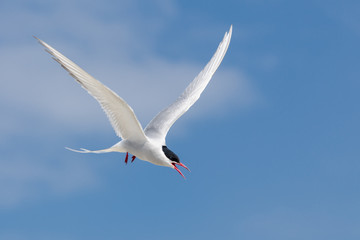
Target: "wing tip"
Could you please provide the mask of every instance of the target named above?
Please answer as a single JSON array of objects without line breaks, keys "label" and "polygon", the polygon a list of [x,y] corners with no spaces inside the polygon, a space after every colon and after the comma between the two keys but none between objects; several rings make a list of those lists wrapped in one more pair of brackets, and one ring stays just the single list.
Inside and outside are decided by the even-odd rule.
[{"label": "wing tip", "polygon": [[33,34],[33,38],[37,40],[41,45],[44,45],[42,40],[37,37],[34,35]]},{"label": "wing tip", "polygon": [[227,37],[231,38],[232,34],[233,25],[231,23],[231,25],[228,32],[226,32]]},{"label": "wing tip", "polygon": [[40,44],[44,47],[45,47],[45,51],[46,51],[52,55],[54,55],[50,52],[52,51],[49,45],[47,44],[43,41],[37,37],[33,35],[33,36],[38,42]]}]

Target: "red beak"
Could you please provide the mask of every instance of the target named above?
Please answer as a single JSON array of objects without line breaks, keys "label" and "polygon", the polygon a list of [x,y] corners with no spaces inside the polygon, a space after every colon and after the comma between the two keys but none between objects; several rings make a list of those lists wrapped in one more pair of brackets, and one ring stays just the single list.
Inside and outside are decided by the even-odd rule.
[{"label": "red beak", "polygon": [[189,171],[190,173],[190,171],[184,164],[180,163],[173,162],[172,165],[173,165],[175,170],[185,179],[185,177],[182,173],[177,167],[176,165],[182,166],[183,167]]}]

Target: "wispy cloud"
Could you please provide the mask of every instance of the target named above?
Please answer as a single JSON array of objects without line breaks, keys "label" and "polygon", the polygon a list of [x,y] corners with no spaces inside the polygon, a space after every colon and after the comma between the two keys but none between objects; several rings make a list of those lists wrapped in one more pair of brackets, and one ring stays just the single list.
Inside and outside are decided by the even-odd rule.
[{"label": "wispy cloud", "polygon": [[355,237],[354,239],[359,236],[358,223],[351,222],[347,219],[344,218],[340,219],[333,216],[331,212],[318,209],[309,211],[291,208],[282,207],[272,209],[269,211],[265,211],[260,214],[255,214],[239,224],[239,236],[244,238],[259,239],[263,239],[271,236],[271,239],[337,239],[344,235],[344,233]]},{"label": "wispy cloud", "polygon": [[88,165],[81,164],[77,161],[63,159],[59,161],[49,157],[48,161],[34,160],[30,161],[26,155],[15,156],[3,157],[0,162],[0,208],[6,208],[15,206],[22,203],[32,201],[45,196],[51,196],[66,195],[80,190],[81,189],[90,188],[97,184],[98,179]]},{"label": "wispy cloud", "polygon": [[[74,13],[66,1],[55,6],[50,6],[45,10],[52,12],[50,24],[46,13],[38,13],[27,9],[17,12],[13,18],[23,19],[26,27],[32,22],[36,27],[24,29],[29,34],[25,36],[11,30],[9,34],[13,39],[30,38],[30,34],[30,29],[67,56],[75,61],[87,71],[109,86],[127,101],[135,110],[137,115],[144,125],[159,111],[175,100],[188,84],[201,70],[207,62],[184,62],[174,61],[155,53],[153,41],[155,41],[159,30],[152,32],[148,30],[135,31],[133,28],[142,24],[147,25],[152,29],[158,29],[158,21],[147,23],[145,19],[138,19],[134,21],[124,21],[115,24],[104,20],[101,21],[87,14]],[[92,117],[95,107],[92,101],[70,78],[65,72],[42,51],[41,47],[32,39],[18,45],[10,44],[0,45],[2,51],[0,62],[4,69],[0,74],[1,80],[7,84],[0,90],[4,111],[10,107],[22,107],[26,109],[31,108],[34,113],[42,115],[50,121],[64,121],[88,130],[98,123],[99,117]],[[216,115],[219,110],[223,111],[231,107],[246,105],[253,103],[256,97],[250,83],[240,70],[231,69],[221,65],[212,82],[198,103],[202,105],[195,114],[199,116]],[[173,6],[159,7],[161,12],[175,11]],[[137,5],[125,1],[124,5],[130,9]],[[209,50],[208,59],[212,56],[216,46]],[[10,24],[6,29],[10,30],[16,28]],[[216,37],[220,41],[223,33],[219,33]],[[165,13],[159,17],[167,18],[169,14]],[[138,35],[144,31],[144,36]],[[210,108],[214,111],[204,111]],[[64,15],[68,16],[65,20]]]},{"label": "wispy cloud", "polygon": [[360,8],[360,3],[355,1],[346,1],[344,2],[335,2],[331,4],[325,4],[319,3],[324,10],[329,14],[329,16],[338,22],[358,35],[360,35],[360,17],[358,13],[358,9]]}]

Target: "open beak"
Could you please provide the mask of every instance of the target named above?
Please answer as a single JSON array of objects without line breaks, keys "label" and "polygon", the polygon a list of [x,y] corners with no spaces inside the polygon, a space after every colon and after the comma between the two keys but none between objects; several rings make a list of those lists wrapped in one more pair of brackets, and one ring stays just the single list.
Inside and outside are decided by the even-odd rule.
[{"label": "open beak", "polygon": [[185,177],[182,173],[177,167],[176,165],[182,166],[183,167],[189,171],[190,173],[190,171],[184,164],[180,163],[173,162],[172,164],[175,170],[185,179]]}]

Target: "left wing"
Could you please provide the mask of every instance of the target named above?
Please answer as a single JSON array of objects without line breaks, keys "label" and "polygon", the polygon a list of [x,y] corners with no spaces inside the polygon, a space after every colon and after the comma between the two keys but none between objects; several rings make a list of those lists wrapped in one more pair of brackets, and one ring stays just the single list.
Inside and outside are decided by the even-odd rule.
[{"label": "left wing", "polygon": [[170,128],[178,118],[182,116],[199,98],[201,94],[206,87],[215,72],[219,66],[228,48],[230,41],[232,33],[232,26],[231,26],[228,33],[226,33],[222,41],[219,45],[214,55],[210,61],[194,80],[190,84],[174,103],[156,115],[147,126],[145,129],[145,133],[147,137],[160,141],[165,146],[165,138]]},{"label": "left wing", "polygon": [[82,69],[77,65],[46,43],[35,37],[39,42],[39,43],[45,47],[47,52],[51,54],[56,61],[66,70],[68,71],[71,76],[75,78],[80,85],[91,95],[97,100],[108,117],[117,135],[123,139],[129,139],[141,142],[147,139],[143,131],[140,123],[131,107],[120,97],[115,93]]}]

